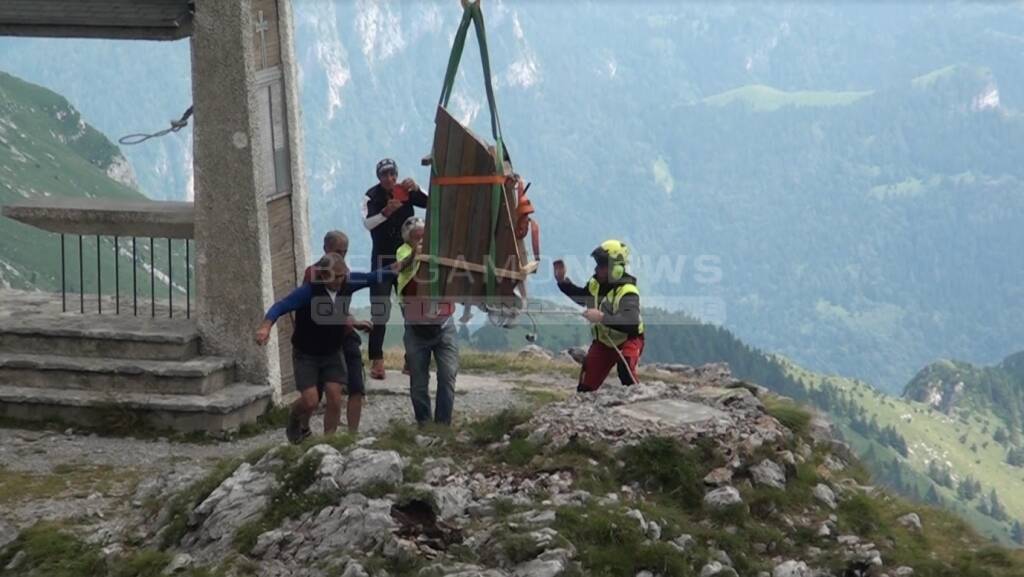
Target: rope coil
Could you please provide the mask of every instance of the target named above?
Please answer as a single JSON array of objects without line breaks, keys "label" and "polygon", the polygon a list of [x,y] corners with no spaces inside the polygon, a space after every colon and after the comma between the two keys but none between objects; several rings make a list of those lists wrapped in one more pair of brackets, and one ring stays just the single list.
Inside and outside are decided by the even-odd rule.
[{"label": "rope coil", "polygon": [[178,120],[171,120],[169,128],[151,134],[143,133],[132,134],[121,137],[118,141],[120,145],[137,145],[150,139],[164,136],[170,133],[177,132],[188,125],[188,121],[193,113],[193,108],[191,105]]}]

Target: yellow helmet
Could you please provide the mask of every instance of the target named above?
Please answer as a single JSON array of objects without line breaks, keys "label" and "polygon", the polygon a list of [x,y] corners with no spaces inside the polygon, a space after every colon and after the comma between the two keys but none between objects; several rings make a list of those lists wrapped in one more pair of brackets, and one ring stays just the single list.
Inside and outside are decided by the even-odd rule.
[{"label": "yellow helmet", "polygon": [[628,246],[620,240],[610,239],[605,241],[591,252],[591,256],[600,262],[603,260],[607,261],[609,266],[609,278],[614,281],[620,280],[624,276],[630,253]]}]

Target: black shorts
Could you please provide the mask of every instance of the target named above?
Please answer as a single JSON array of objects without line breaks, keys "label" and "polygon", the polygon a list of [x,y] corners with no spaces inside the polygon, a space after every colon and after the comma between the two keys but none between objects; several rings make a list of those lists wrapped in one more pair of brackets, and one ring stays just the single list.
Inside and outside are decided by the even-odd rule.
[{"label": "black shorts", "polygon": [[314,386],[322,396],[325,383],[330,382],[340,383],[344,385],[347,381],[348,372],[342,351],[327,355],[310,355],[293,349],[293,366],[296,389],[301,392]]},{"label": "black shorts", "polygon": [[361,352],[361,338],[354,332],[344,338],[342,350],[347,369],[347,375],[348,379],[345,388],[349,395],[361,395],[365,394],[365,379],[363,362]]}]

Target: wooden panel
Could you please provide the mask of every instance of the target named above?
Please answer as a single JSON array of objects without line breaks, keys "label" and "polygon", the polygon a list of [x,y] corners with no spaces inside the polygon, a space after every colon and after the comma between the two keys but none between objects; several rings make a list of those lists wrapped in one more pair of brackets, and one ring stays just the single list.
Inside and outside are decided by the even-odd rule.
[{"label": "wooden panel", "polygon": [[252,17],[255,28],[253,36],[253,51],[257,69],[271,68],[280,65],[281,61],[279,22],[277,0],[252,0]]},{"label": "wooden panel", "polygon": [[[271,267],[274,299],[279,300],[291,292],[297,285],[291,196],[284,196],[268,202],[267,208],[270,237]],[[278,330],[279,358],[281,372],[282,392],[288,392],[294,388],[294,379],[293,375],[291,337],[293,330],[293,318],[289,315],[279,319],[277,323]]]},{"label": "wooden panel", "polygon": [[[495,237],[491,238],[493,184],[445,185],[432,188],[433,202],[439,205],[437,211],[429,208],[427,218],[426,252],[430,253],[430,232],[436,219],[438,245],[435,256],[468,262],[477,266],[453,267],[444,263],[440,268],[442,275],[438,280],[445,296],[464,302],[476,303],[486,296],[486,274],[479,272],[489,259],[492,241],[496,254],[496,267],[517,271],[521,269],[521,243],[515,238],[512,219],[516,199],[514,187],[505,188],[500,204]],[[493,148],[458,122],[445,110],[439,107],[436,118],[436,126],[432,156],[432,179],[439,176],[492,176],[497,174]],[[496,295],[511,297],[516,283],[515,279],[498,279]],[[422,282],[429,282],[429,270],[422,266],[419,278]]]}]

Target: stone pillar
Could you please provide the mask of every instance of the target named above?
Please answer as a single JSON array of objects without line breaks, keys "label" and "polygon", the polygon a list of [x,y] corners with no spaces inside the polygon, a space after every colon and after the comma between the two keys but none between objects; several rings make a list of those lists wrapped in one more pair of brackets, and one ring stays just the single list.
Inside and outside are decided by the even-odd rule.
[{"label": "stone pillar", "polygon": [[288,137],[291,153],[291,172],[293,219],[296,266],[296,275],[301,278],[307,264],[311,262],[311,256],[308,203],[308,190],[305,185],[305,174],[301,110],[298,88],[298,58],[295,52],[292,0],[278,0],[282,66],[288,128]]},{"label": "stone pillar", "polygon": [[[192,39],[194,130],[195,214],[197,318],[206,353],[235,357],[238,363],[238,379],[274,387],[276,401],[281,399],[281,372],[277,337],[265,349],[254,344],[253,333],[263,314],[275,298],[274,258],[286,269],[277,284],[294,286],[294,277],[309,258],[305,189],[302,182],[295,75],[291,49],[267,43],[268,28],[276,34],[279,25],[290,31],[290,20],[267,22],[264,7],[268,0],[197,0]],[[275,218],[268,218],[268,202],[276,202]],[[288,9],[280,11],[285,19],[291,15]]]}]

